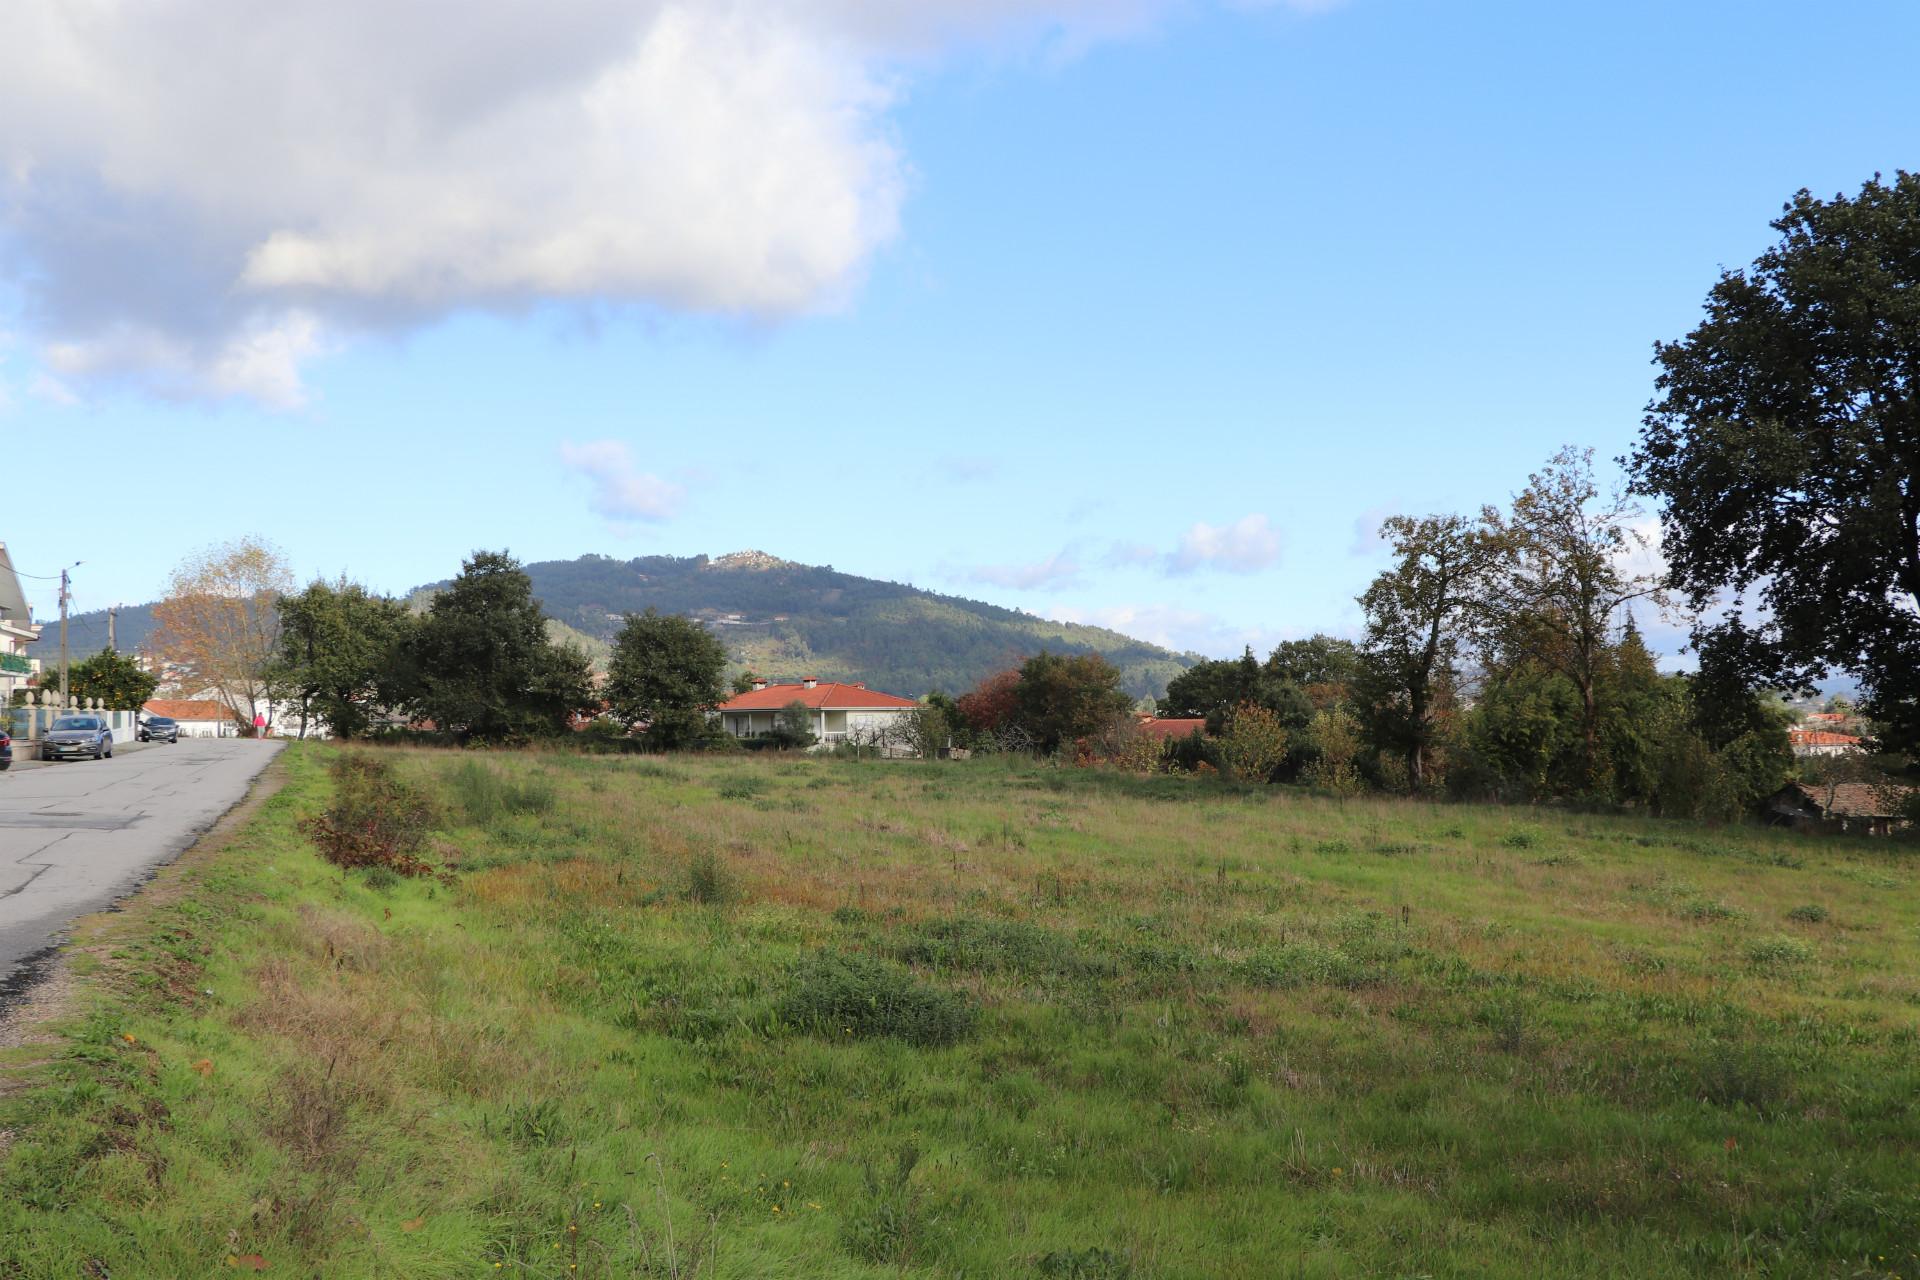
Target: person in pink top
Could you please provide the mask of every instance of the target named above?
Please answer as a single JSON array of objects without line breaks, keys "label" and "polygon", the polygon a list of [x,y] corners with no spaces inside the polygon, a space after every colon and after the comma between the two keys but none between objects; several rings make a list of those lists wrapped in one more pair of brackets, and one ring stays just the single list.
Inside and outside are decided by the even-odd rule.
[{"label": "person in pink top", "polygon": [[263,713],[257,711],[253,721],[256,737],[264,739],[267,735],[267,722]]}]

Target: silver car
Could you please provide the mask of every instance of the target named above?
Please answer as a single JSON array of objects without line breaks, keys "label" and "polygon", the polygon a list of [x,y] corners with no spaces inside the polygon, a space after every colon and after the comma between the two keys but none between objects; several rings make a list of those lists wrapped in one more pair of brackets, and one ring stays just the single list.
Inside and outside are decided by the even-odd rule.
[{"label": "silver car", "polygon": [[97,760],[111,758],[113,743],[111,729],[103,717],[91,715],[67,715],[54,721],[42,743],[42,759],[51,760],[90,757]]}]

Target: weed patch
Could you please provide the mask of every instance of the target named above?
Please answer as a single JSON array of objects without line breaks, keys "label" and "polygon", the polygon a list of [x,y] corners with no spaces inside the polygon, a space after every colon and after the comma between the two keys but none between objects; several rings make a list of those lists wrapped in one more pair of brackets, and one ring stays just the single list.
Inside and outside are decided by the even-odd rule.
[{"label": "weed patch", "polygon": [[923,924],[896,952],[898,958],[909,964],[986,972],[1008,972],[1030,977],[1045,974],[1070,975],[1096,968],[1089,959],[1080,955],[1071,940],[1051,930],[1023,921],[1003,921],[962,917]]},{"label": "weed patch", "polygon": [[1816,954],[1812,945],[1799,938],[1783,935],[1752,941],[1745,947],[1744,956],[1749,967],[1759,973],[1776,976],[1790,974],[1813,961]]},{"label": "weed patch", "polygon": [[303,826],[323,858],[342,869],[380,868],[394,875],[419,876],[434,870],[420,855],[437,820],[436,808],[424,793],[396,776],[389,761],[365,752],[346,752],[336,757],[332,766],[333,794],[327,805]]},{"label": "weed patch", "polygon": [[862,956],[819,952],[797,965],[789,975],[787,993],[778,1006],[783,1022],[829,1039],[892,1038],[920,1047],[939,1048],[953,1045],[973,1032],[976,1014],[961,993],[929,985],[898,965]]},{"label": "weed patch", "polygon": [[709,849],[696,852],[688,861],[685,882],[685,898],[701,905],[722,906],[737,902],[742,897],[738,881],[719,853]]},{"label": "weed patch", "polygon": [[471,825],[489,827],[511,815],[539,815],[551,812],[555,806],[557,794],[554,784],[543,772],[527,772],[516,776],[475,758],[466,758],[447,771],[443,779],[444,786],[457,812]]}]

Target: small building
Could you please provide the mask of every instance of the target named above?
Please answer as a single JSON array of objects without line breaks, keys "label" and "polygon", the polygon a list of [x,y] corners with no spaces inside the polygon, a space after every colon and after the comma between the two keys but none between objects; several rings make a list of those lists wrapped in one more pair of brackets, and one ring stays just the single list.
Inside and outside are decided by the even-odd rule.
[{"label": "small building", "polygon": [[1794,755],[1801,757],[1822,757],[1848,754],[1862,750],[1862,740],[1857,736],[1817,729],[1790,729],[1788,733],[1790,745]]},{"label": "small building", "polygon": [[781,683],[755,681],[752,688],[720,704],[716,711],[726,732],[739,739],[758,738],[774,731],[781,711],[797,701],[808,710],[818,747],[826,748],[845,741],[878,742],[920,706],[915,700],[872,690],[860,683],[823,682],[809,676],[799,682]]},{"label": "small building", "polygon": [[1872,835],[1889,835],[1911,823],[1906,813],[1915,789],[1897,784],[1852,783],[1816,784],[1792,782],[1768,800],[1767,816],[1773,823],[1809,831],[1836,831]]},{"label": "small building", "polygon": [[179,735],[183,738],[227,738],[240,736],[241,726],[224,703],[209,699],[153,699],[145,703],[142,709],[144,716],[160,716],[175,720],[179,726]]}]

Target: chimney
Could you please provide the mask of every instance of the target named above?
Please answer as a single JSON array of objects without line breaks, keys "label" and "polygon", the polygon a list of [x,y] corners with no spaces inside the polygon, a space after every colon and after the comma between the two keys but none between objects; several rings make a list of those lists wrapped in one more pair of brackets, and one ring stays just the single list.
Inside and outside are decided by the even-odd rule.
[{"label": "chimney", "polygon": [[866,689],[865,683],[859,682],[854,682],[849,687],[862,690]]},{"label": "chimney", "polygon": [[818,684],[818,679],[814,676],[808,676],[803,679],[803,687],[810,690],[816,688]]},{"label": "chimney", "polygon": [[764,691],[768,686],[768,681],[762,678],[754,677],[751,687],[753,691]]}]

